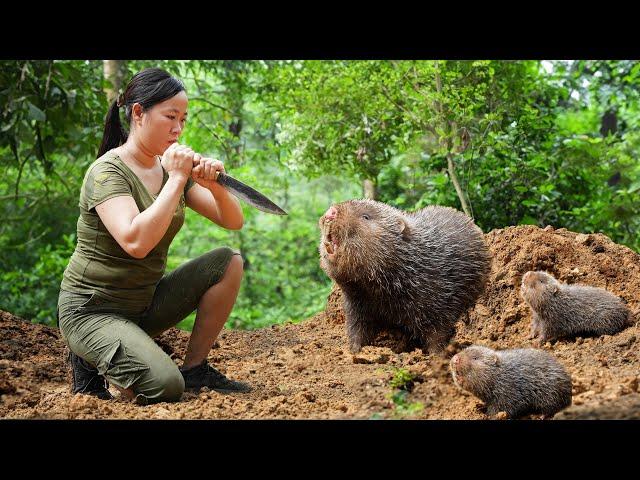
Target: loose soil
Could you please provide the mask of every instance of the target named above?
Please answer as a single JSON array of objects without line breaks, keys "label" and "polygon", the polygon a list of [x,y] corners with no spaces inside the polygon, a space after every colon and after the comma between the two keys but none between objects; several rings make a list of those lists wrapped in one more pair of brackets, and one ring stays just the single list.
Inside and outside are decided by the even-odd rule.
[{"label": "loose soil", "polygon": [[[490,279],[485,293],[457,326],[457,334],[442,355],[425,355],[420,349],[401,353],[392,332],[378,337],[375,344],[354,355],[347,348],[340,290],[336,288],[330,293],[325,311],[303,321],[251,331],[223,330],[209,356],[209,361],[232,378],[249,382],[254,388],[251,393],[223,395],[211,390],[184,394],[180,402],[140,406],[123,399],[104,401],[82,394],[71,395],[62,358],[64,346],[57,329],[28,322],[0,310],[0,418],[93,419],[356,419],[383,418],[441,419],[501,419],[484,414],[482,402],[454,385],[447,365],[452,355],[469,345],[480,344],[497,349],[532,347],[532,340],[527,339],[532,314],[518,293],[521,277],[527,270],[546,270],[562,281],[602,287],[623,298],[634,312],[636,324],[615,335],[561,341],[540,347],[556,356],[567,368],[573,380],[573,404],[553,419],[640,419],[640,255],[600,234],[580,234],[561,229],[520,226],[491,231],[485,237],[494,257]],[[155,340],[180,366],[190,333],[171,328]],[[400,391],[393,381],[403,369],[415,377]]]}]

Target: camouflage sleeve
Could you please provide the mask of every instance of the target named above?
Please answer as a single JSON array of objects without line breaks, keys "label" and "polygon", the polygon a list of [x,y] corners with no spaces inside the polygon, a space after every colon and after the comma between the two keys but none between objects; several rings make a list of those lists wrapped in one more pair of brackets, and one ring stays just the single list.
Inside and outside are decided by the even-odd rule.
[{"label": "camouflage sleeve", "polygon": [[[87,174],[84,184],[82,194],[86,202],[87,210],[92,210],[96,206],[111,198],[119,196],[132,196],[132,188],[126,177],[116,168],[112,165],[106,162],[101,162],[94,165]],[[81,204],[83,203],[81,198]]]}]

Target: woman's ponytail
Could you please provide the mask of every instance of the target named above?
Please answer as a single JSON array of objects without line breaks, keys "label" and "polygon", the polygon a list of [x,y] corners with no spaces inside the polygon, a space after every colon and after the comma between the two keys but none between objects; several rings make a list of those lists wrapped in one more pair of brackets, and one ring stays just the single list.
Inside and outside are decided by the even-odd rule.
[{"label": "woman's ponytail", "polygon": [[128,136],[122,125],[120,120],[119,109],[120,98],[113,101],[111,106],[106,116],[105,125],[102,143],[99,149],[97,158],[101,157],[106,152],[121,145],[126,142]]}]

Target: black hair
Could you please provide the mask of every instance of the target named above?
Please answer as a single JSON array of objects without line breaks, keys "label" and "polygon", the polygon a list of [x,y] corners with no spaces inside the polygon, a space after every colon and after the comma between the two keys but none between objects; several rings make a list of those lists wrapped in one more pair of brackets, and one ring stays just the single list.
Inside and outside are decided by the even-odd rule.
[{"label": "black hair", "polygon": [[121,125],[119,108],[124,105],[126,119],[129,124],[131,120],[132,107],[135,103],[139,103],[145,112],[156,104],[166,100],[185,90],[184,84],[179,80],[160,68],[147,68],[134,75],[124,91],[111,105],[106,116],[104,133],[101,145],[98,152],[98,158],[106,152],[123,144],[128,139],[128,131]]}]

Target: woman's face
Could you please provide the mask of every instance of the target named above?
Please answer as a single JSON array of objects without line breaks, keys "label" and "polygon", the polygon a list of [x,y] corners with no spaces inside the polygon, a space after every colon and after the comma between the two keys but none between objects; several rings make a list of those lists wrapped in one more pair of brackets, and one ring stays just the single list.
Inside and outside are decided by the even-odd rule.
[{"label": "woman's face", "polygon": [[138,139],[146,149],[155,155],[162,155],[170,145],[178,140],[184,128],[187,116],[187,110],[188,100],[185,92],[181,91],[173,97],[155,105],[148,110],[135,117],[135,121]]}]

